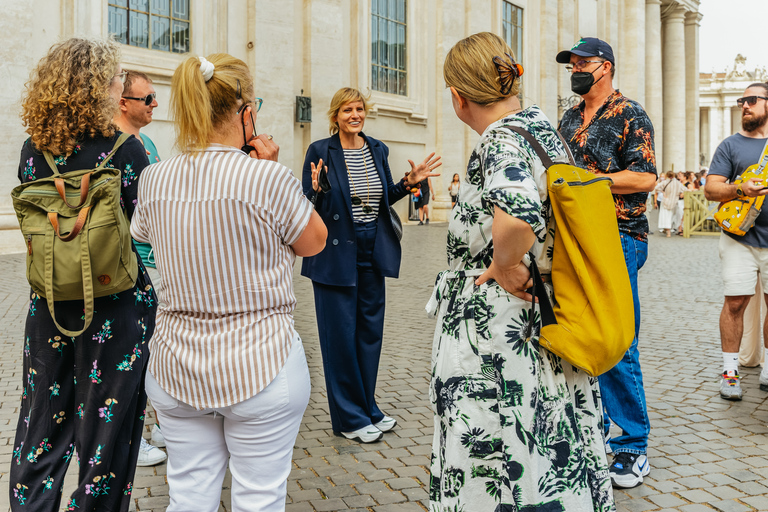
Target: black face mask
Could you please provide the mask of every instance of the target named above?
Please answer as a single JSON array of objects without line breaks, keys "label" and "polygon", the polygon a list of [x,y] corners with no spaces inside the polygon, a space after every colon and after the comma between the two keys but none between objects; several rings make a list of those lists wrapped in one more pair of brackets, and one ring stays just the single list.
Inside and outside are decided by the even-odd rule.
[{"label": "black face mask", "polygon": [[591,72],[573,72],[571,75],[571,88],[574,93],[578,95],[585,95],[590,91],[593,85],[601,80],[605,75],[601,76],[596,82],[593,75]]}]

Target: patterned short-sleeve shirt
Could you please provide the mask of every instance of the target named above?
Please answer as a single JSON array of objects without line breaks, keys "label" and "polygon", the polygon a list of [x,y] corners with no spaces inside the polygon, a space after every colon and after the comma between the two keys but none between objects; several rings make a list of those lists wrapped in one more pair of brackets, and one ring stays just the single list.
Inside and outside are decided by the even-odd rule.
[{"label": "patterned short-sleeve shirt", "polygon": [[477,269],[488,268],[493,257],[492,227],[495,207],[528,223],[536,235],[538,243],[534,244],[532,251],[541,269],[549,269],[551,265],[543,252],[544,242],[547,237],[548,205],[546,169],[530,145],[522,136],[510,130],[508,126],[522,127],[531,133],[547,152],[553,160],[564,160],[566,156],[565,150],[551,123],[539,108],[534,105],[517,114],[507,116],[488,126],[482,135],[470,157],[465,180],[462,184],[458,203],[453,210],[448,235],[448,260],[451,270]]},{"label": "patterned short-sleeve shirt", "polygon": [[[608,97],[589,123],[584,125],[584,101],[564,113],[558,129],[569,145],[574,157],[576,165],[596,174],[609,174],[624,170],[657,174],[654,144],[654,131],[650,119],[640,104],[624,96],[617,90]],[[614,194],[617,218],[620,232],[626,233],[638,240],[646,241],[649,229],[648,222],[645,215],[647,192],[628,194]]]}]

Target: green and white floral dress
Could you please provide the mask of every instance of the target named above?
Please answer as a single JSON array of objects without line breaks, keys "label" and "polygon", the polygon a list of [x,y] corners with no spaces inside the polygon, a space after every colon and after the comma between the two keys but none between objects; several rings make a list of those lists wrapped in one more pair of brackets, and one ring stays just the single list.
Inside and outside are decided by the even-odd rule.
[{"label": "green and white floral dress", "polygon": [[538,311],[532,337],[527,342],[523,333],[528,323],[530,303],[509,294],[493,281],[476,287],[474,280],[493,260],[492,224],[495,206],[530,224],[538,239],[531,250],[542,273],[550,272],[553,231],[547,229],[549,214],[545,168],[524,138],[504,127],[511,125],[526,127],[554,160],[565,160],[565,151],[552,125],[538,107],[534,106],[491,124],[482,135],[471,156],[449,227],[447,253],[450,270],[440,273],[428,310],[438,317],[434,339],[430,396],[435,422],[431,469],[430,510],[436,512],[590,511],[605,512],[615,510],[602,434],[598,382],[538,345]]}]

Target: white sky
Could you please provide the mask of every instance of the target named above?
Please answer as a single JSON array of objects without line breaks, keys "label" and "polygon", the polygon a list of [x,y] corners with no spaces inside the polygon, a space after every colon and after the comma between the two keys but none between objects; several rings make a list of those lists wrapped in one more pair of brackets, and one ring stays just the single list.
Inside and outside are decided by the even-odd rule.
[{"label": "white sky", "polygon": [[768,67],[768,41],[766,35],[765,23],[768,18],[768,0],[701,0],[699,11],[703,16],[700,29],[700,45],[699,58],[700,72],[724,71],[726,67],[732,68],[736,55],[740,53],[747,58],[745,67],[749,72],[760,66]]}]

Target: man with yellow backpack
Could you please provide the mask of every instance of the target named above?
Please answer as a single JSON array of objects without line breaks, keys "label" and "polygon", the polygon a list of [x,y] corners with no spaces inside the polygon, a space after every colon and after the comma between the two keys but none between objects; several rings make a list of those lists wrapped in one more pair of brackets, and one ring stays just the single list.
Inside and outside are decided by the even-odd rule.
[{"label": "man with yellow backpack", "polygon": [[571,74],[571,90],[582,97],[582,102],[564,113],[558,128],[572,151],[576,165],[596,174],[607,174],[613,181],[612,189],[620,237],[633,295],[635,323],[635,337],[621,361],[609,371],[599,376],[599,380],[606,420],[605,431],[607,436],[611,420],[623,431],[621,435],[606,442],[606,447],[613,450],[614,456],[609,472],[614,487],[628,488],[640,485],[651,469],[646,455],[650,428],[638,351],[638,337],[640,321],[640,308],[637,285],[637,276],[647,257],[647,238],[649,227],[645,212],[648,193],[654,189],[657,180],[652,123],[641,106],[614,89],[612,81],[615,70],[614,54],[609,44],[597,38],[582,38],[569,50],[561,51],[556,58]]},{"label": "man with yellow backpack", "polygon": [[[759,272],[762,276],[764,298],[768,301],[768,278],[768,211],[764,205],[757,204],[768,192],[766,178],[754,177],[741,182],[742,174],[751,167],[749,175],[759,175],[760,164],[764,166],[768,139],[768,83],[754,83],[746,89],[743,97],[735,101],[742,110],[742,129],[737,133],[725,139],[718,147],[713,157],[704,190],[706,198],[711,201],[730,202],[738,198],[743,205],[750,205],[753,214],[752,219],[743,226],[744,230],[733,228],[727,218],[719,219],[723,208],[715,216],[724,228],[719,245],[725,298],[720,320],[721,344],[723,359],[723,371],[720,389],[721,398],[729,400],[741,400],[742,394],[738,370],[738,360],[740,344],[742,338],[744,313],[755,291]],[[764,367],[759,379],[761,389],[768,392],[768,370]],[[764,326],[765,344],[768,341]]]}]

